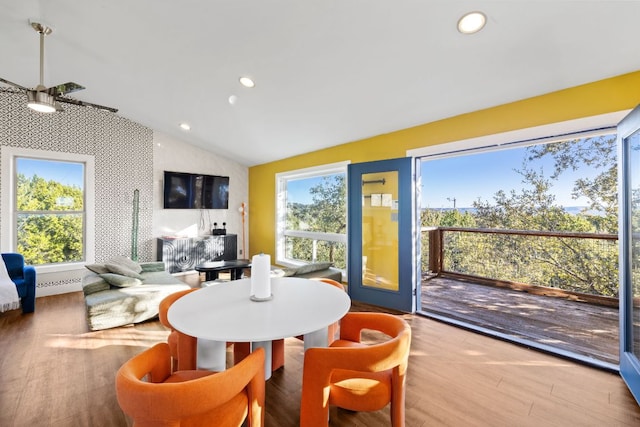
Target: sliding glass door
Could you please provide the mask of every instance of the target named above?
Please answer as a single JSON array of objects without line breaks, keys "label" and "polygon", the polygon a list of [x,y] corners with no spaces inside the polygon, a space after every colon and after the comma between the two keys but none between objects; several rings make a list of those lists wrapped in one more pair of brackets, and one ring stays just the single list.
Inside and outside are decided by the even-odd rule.
[{"label": "sliding glass door", "polygon": [[619,238],[620,242],[620,370],[622,376],[636,400],[640,403],[640,105],[619,123],[618,130],[620,216]]}]

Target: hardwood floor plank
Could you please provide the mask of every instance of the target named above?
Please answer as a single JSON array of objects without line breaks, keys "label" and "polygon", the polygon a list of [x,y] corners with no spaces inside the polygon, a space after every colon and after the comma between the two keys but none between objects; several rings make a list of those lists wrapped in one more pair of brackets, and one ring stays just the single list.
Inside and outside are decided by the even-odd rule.
[{"label": "hardwood floor plank", "polygon": [[[597,425],[640,426],[640,409],[619,376],[424,318],[395,312],[408,320],[412,327],[412,343],[407,380],[406,412],[407,426],[568,426]],[[121,427],[132,425],[118,406],[115,394],[115,372],[126,360],[157,342],[165,341],[168,333],[157,321],[91,333],[87,328],[82,293],[38,298],[36,312],[32,315],[10,312],[0,314],[0,425],[4,427],[41,426],[64,426]],[[303,343],[295,338],[286,339],[285,367],[275,372],[266,385],[266,426],[293,427],[298,425],[302,377]],[[360,413],[331,408],[329,424],[333,427],[389,425],[389,407],[375,413]],[[376,307],[354,303],[353,310],[378,311]]]}]

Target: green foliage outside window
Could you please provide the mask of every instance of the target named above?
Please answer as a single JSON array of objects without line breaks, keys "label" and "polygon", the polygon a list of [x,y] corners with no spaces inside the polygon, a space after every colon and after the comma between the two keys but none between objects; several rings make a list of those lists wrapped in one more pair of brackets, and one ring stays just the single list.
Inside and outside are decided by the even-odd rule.
[{"label": "green foliage outside window", "polygon": [[[463,228],[608,234],[616,234],[618,221],[616,153],[615,134],[589,138],[572,140],[559,143],[529,147],[521,169],[517,171],[522,177],[523,188],[518,192],[499,191],[494,194],[493,201],[479,200],[473,203],[473,210],[462,213],[456,210],[423,210],[422,227],[459,227]],[[597,295],[618,297],[618,253],[616,240],[472,233],[455,231],[445,231],[443,246],[443,265],[445,270],[493,279],[537,285]],[[595,167],[600,171],[595,177],[578,179],[574,184],[572,195],[576,198],[583,196],[589,200],[589,205],[578,216],[569,213],[556,203],[552,190],[552,183],[563,178],[563,171],[579,169],[583,165]],[[535,160],[550,155],[554,160],[555,169],[549,177],[535,167]],[[422,269],[428,271],[428,233],[422,233]]]},{"label": "green foliage outside window", "polygon": [[[308,204],[300,203],[288,203],[287,208],[286,229],[291,230],[325,233],[345,234],[346,230],[346,187],[345,174],[326,176],[316,185],[309,190],[312,202]],[[287,236],[286,241],[286,257],[292,259],[308,262],[333,262],[336,268],[346,268],[346,247],[344,243],[320,240],[316,241],[316,258],[313,260],[313,240],[309,238]]]},{"label": "green foliage outside window", "polygon": [[73,262],[82,261],[84,256],[83,243],[83,190],[75,186],[64,185],[54,180],[46,180],[36,175],[29,177],[18,173],[16,190],[17,232],[17,251],[25,257],[25,262],[32,265]]}]

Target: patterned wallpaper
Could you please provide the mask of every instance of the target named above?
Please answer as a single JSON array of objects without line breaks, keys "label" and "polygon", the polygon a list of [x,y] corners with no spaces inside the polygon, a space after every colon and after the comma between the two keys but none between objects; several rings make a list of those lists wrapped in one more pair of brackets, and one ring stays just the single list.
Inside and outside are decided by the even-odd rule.
[{"label": "patterned wallpaper", "polygon": [[[2,88],[0,92],[0,146],[6,146],[93,155],[95,159],[95,253],[96,261],[103,261],[117,255],[130,255],[133,191],[140,189],[140,205],[138,254],[141,261],[152,261],[153,242],[152,235],[153,203],[153,130],[109,112],[87,107],[63,104],[64,113],[42,114],[27,109],[24,92]],[[0,212],[0,222],[6,216]]]}]

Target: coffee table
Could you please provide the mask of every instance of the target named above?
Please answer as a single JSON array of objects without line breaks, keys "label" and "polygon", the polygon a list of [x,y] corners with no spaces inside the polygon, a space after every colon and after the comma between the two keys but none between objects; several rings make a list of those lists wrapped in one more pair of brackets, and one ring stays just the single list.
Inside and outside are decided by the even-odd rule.
[{"label": "coffee table", "polygon": [[206,281],[217,280],[219,271],[230,270],[231,280],[236,280],[242,278],[243,269],[251,267],[251,261],[247,259],[238,259],[234,260],[205,262],[196,266],[195,270],[199,272],[204,272],[206,276]]}]

